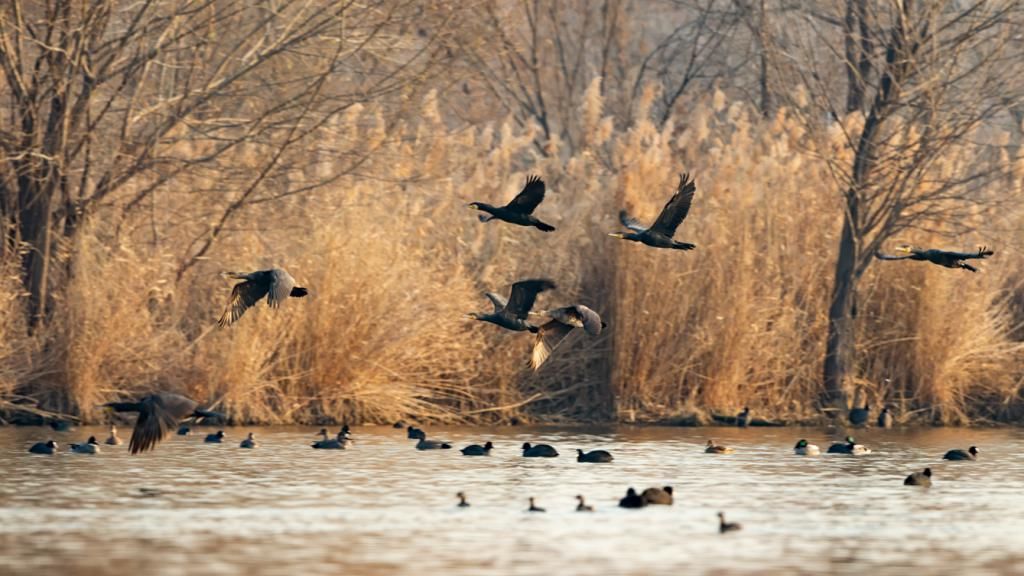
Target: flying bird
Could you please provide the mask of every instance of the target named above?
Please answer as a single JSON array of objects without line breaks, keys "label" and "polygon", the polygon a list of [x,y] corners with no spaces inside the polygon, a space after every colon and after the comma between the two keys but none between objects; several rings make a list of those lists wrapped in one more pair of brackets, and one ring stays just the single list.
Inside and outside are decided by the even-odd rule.
[{"label": "flying bird", "polygon": [[556,287],[553,281],[546,279],[531,279],[517,282],[512,285],[510,296],[507,300],[502,296],[492,292],[485,293],[486,297],[491,300],[494,307],[494,313],[468,313],[469,318],[492,323],[509,330],[518,331],[529,331],[537,334],[541,328],[529,323],[528,318],[530,311],[534,304],[537,294]]},{"label": "flying bird", "polygon": [[695,191],[695,182],[686,174],[682,174],[676,192],[669,200],[654,223],[650,228],[644,228],[640,222],[631,216],[624,210],[620,211],[619,217],[623,226],[629,229],[633,232],[621,233],[612,233],[608,236],[641,243],[656,248],[666,248],[682,250],[690,250],[697,247],[691,243],[674,241],[673,237],[677,229],[686,217],[689,211]]},{"label": "flying bird", "polygon": [[583,328],[586,333],[592,336],[598,336],[607,325],[595,311],[583,305],[578,304],[550,310],[545,313],[551,320],[541,326],[537,332],[530,362],[533,369],[537,370],[550,356],[556,347],[576,328]]},{"label": "flying bird", "polygon": [[531,214],[544,199],[546,189],[545,184],[539,176],[534,175],[528,177],[523,189],[514,199],[504,206],[494,206],[481,202],[471,202],[467,207],[488,213],[479,215],[480,222],[488,222],[495,219],[523,226],[534,227],[546,232],[554,231],[555,227],[543,222]]},{"label": "flying bird", "polygon": [[138,412],[139,416],[134,427],[129,443],[130,452],[134,454],[152,449],[160,441],[178,427],[181,421],[191,418],[215,418],[224,419],[223,415],[216,412],[200,409],[198,403],[182,395],[168,392],[156,392],[145,396],[136,402],[113,402],[102,405],[117,412]]},{"label": "flying bird", "polygon": [[970,259],[984,259],[994,254],[994,251],[990,250],[983,246],[979,248],[977,252],[957,252],[934,249],[922,249],[905,245],[897,248],[898,251],[905,252],[905,255],[890,255],[879,252],[875,253],[876,258],[883,260],[910,260],[927,261],[948,268],[962,268],[976,273],[978,269],[964,261]]},{"label": "flying bird", "polygon": [[285,270],[278,268],[247,273],[239,272],[224,272],[223,275],[230,278],[244,280],[233,287],[228,306],[218,322],[219,326],[225,327],[239,320],[246,310],[266,296],[270,307],[277,308],[287,297],[305,297],[308,293],[307,289],[296,285],[294,278]]}]

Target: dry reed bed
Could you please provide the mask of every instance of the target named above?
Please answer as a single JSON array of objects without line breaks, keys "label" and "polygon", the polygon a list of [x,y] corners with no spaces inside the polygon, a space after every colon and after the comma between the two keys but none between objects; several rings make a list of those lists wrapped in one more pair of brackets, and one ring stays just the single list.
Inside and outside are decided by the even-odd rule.
[{"label": "dry reed bed", "polygon": [[[684,412],[732,412],[747,404],[761,414],[793,418],[811,417],[820,387],[826,309],[840,218],[837,188],[821,157],[850,154],[834,131],[813,132],[784,111],[766,122],[720,93],[685,106],[686,113],[660,129],[646,120],[621,129],[603,115],[595,83],[585,99],[586,148],[566,159],[553,141],[544,157],[532,145],[534,133],[508,123],[460,130],[446,128],[431,94],[416,124],[385,127],[378,110],[356,108],[323,139],[354,154],[372,153],[356,172],[318,191],[248,208],[208,258],[175,282],[181,251],[199,229],[192,224],[228,199],[186,191],[162,195],[152,214],[119,223],[120,235],[113,235],[109,218],[95,217],[75,250],[90,257],[79,259],[48,331],[27,338],[11,262],[0,308],[0,399],[31,397],[48,409],[98,419],[95,403],[157,387],[180,390],[227,411],[239,422],[385,422],[408,417],[448,422],[624,418],[658,419]],[[944,423],[1013,419],[1021,414],[1021,268],[1012,263],[1012,248],[1021,246],[1020,213],[1004,213],[1000,228],[979,217],[977,235],[958,239],[915,235],[907,241],[967,247],[984,242],[998,249],[977,276],[915,263],[878,262],[865,280],[860,294],[858,380],[872,403],[889,402]],[[541,297],[539,308],[581,301],[604,313],[611,327],[600,339],[573,337],[536,375],[526,368],[530,338],[467,320],[463,313],[488,307],[483,290],[506,291],[512,280],[549,275],[560,288]],[[261,305],[227,331],[213,328],[230,288],[215,272],[282,265],[311,290],[311,296],[273,313]],[[698,195],[679,236],[698,245],[694,252],[655,251],[609,238],[621,205],[650,222],[668,197],[681,170],[696,174]],[[468,201],[509,199],[529,172],[544,175],[550,191],[538,214],[559,228],[552,235],[497,223],[481,224],[463,205]],[[181,190],[214,190],[214,175],[174,183]],[[1018,168],[1004,184],[1019,196],[1023,177]],[[234,160],[241,164],[257,150],[242,150]],[[330,168],[331,155],[321,153],[321,168]]]}]

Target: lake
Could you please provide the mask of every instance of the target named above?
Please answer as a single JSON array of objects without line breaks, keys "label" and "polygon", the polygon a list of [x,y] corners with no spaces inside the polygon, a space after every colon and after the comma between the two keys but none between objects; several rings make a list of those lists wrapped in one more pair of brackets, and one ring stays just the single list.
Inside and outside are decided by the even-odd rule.
[{"label": "lake", "polygon": [[[150,453],[130,457],[126,446],[104,447],[98,456],[68,453],[68,442],[82,442],[91,434],[106,439],[106,428],[85,428],[59,433],[46,428],[0,428],[0,573],[18,575],[201,574],[205,575],[576,574],[908,574],[1007,574],[1024,572],[1024,429],[909,429],[852,431],[858,441],[873,449],[872,455],[796,457],[791,448],[802,437],[824,448],[847,432],[802,428],[533,427],[483,428],[426,426],[429,437],[451,441],[457,448],[491,439],[496,447],[490,457],[465,457],[454,450],[416,451],[404,431],[385,427],[354,427],[355,448],[343,451],[310,449],[316,427],[228,428],[226,444],[203,444],[206,427],[187,437],[172,436]],[[616,506],[627,487],[674,486],[676,504],[629,511]],[[524,441],[554,444],[562,456],[551,459],[526,459],[518,448]],[[612,464],[576,463],[575,448],[610,450],[616,458]],[[929,489],[902,486],[905,475],[931,466],[935,485]],[[979,446],[977,462],[943,462],[941,457],[947,449]],[[43,456],[26,453],[31,443],[52,438],[61,443],[59,455]],[[744,525],[740,532],[718,534],[716,512]],[[702,453],[707,439],[736,448],[731,456]],[[263,444],[253,451],[237,448],[248,430]],[[583,494],[596,512],[576,513],[574,495]],[[456,508],[457,491],[465,491],[472,507]],[[547,513],[526,513],[530,495]]]}]

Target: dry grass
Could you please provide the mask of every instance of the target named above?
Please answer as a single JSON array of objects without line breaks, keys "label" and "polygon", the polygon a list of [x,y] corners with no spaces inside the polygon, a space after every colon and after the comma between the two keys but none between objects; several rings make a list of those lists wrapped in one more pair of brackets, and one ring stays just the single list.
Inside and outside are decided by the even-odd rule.
[{"label": "dry grass", "polygon": [[[783,111],[767,122],[720,95],[686,105],[687,114],[660,130],[646,121],[618,130],[602,113],[595,86],[584,99],[588,146],[571,158],[540,155],[532,144],[534,133],[504,124],[455,131],[444,126],[431,95],[417,123],[386,129],[375,110],[355,110],[324,139],[355,153],[374,151],[358,171],[321,190],[249,208],[206,260],[175,281],[181,250],[197,233],[190,224],[226,200],[214,194],[167,193],[153,209],[163,216],[135,215],[115,237],[108,219],[97,216],[74,250],[77,257],[52,325],[45,333],[26,337],[13,263],[7,263],[0,313],[0,400],[32,397],[48,408],[96,419],[95,403],[157,387],[182,390],[247,422],[393,421],[400,418],[499,422],[528,419],[660,418],[689,409],[729,413],[749,404],[760,415],[811,417],[820,387],[826,309],[839,224],[837,188],[820,157],[849,152],[827,132],[812,134]],[[982,242],[998,248],[980,275],[906,262],[879,262],[865,279],[860,297],[858,379],[874,404],[885,401],[947,423],[1012,419],[1021,415],[1021,273],[1004,247],[1020,246],[1020,214],[1005,214],[1010,226],[980,228],[976,236],[952,239],[910,234],[906,241],[968,247]],[[542,295],[539,308],[582,301],[605,315],[611,328],[597,340],[575,334],[537,374],[526,368],[530,338],[467,320],[463,313],[488,308],[482,290],[506,291],[515,279],[544,276],[557,280],[559,290]],[[607,238],[622,204],[649,222],[670,195],[680,170],[696,174],[698,195],[679,237],[699,245],[694,252],[657,251]],[[213,329],[230,288],[217,271],[284,265],[312,294],[273,312],[261,304],[228,330]],[[551,235],[498,223],[481,224],[463,205],[470,200],[508,200],[532,171],[545,176],[550,194],[537,213],[559,229]],[[214,183],[195,177],[180,189],[212,189]],[[1009,184],[1017,195],[1023,190],[1019,174]]]}]

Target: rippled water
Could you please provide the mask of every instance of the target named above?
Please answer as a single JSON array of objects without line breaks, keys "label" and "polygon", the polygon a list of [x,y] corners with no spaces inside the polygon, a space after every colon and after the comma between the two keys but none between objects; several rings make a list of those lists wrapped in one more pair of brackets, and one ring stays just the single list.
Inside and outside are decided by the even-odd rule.
[{"label": "rippled water", "polygon": [[[456,451],[416,451],[404,431],[381,427],[355,428],[356,448],[345,451],[311,450],[312,428],[255,428],[261,447],[252,451],[237,448],[247,429],[228,429],[228,443],[205,446],[200,435],[173,437],[145,456],[129,456],[126,447],[106,447],[96,456],[67,453],[67,443],[107,435],[101,428],[55,433],[43,428],[0,428],[0,574],[120,574],[481,574],[906,573],[910,568],[931,574],[1024,573],[1024,430],[937,430],[860,431],[856,437],[875,451],[869,456],[794,457],[791,446],[803,436],[825,448],[832,437],[813,429],[559,428],[429,428],[431,436],[461,445],[491,440],[497,445],[491,457],[465,458]],[[675,486],[676,505],[624,511],[615,505],[627,487]],[[523,459],[517,447],[524,441],[552,443],[563,455],[554,459]],[[612,450],[613,464],[580,464],[572,457],[575,448]],[[904,475],[927,466],[935,472],[931,490],[901,486]],[[982,451],[978,462],[942,462],[945,450],[974,444]],[[32,442],[52,437],[61,443],[61,454],[43,457],[25,452]],[[715,513],[720,510],[744,527],[741,532],[719,535]],[[704,455],[703,446],[709,436],[738,450],[732,455]],[[593,515],[574,512],[574,496],[580,492],[598,509]],[[455,491],[466,491],[472,507],[456,508]],[[525,513],[529,495],[548,513]]]}]

